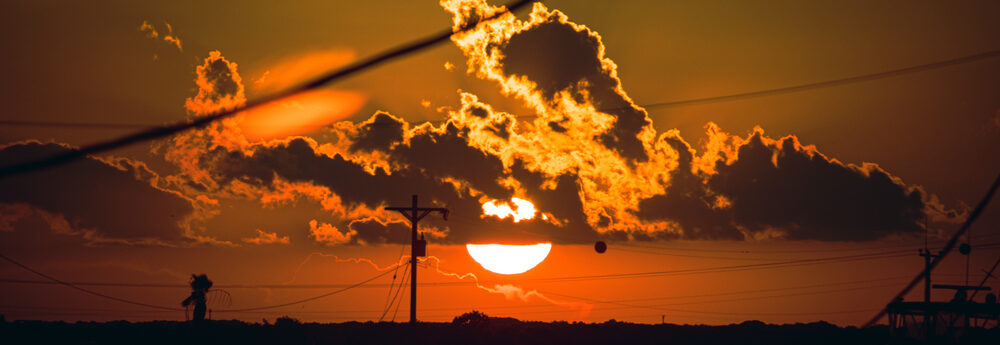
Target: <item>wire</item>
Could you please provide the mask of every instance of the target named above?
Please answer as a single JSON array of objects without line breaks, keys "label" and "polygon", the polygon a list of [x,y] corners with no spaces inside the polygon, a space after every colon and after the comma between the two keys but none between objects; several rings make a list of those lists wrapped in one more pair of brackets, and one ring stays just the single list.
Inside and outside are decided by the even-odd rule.
[{"label": "wire", "polygon": [[[393,271],[387,270],[373,277],[358,283],[327,293],[311,297],[290,302],[272,305],[247,308],[227,309],[215,310],[215,312],[235,312],[252,311],[270,309],[299,304],[323,298],[343,292],[360,286],[389,274]],[[395,266],[399,266],[398,262]]]},{"label": "wire", "polygon": [[[392,307],[393,303],[396,302],[399,295],[402,290],[405,283],[409,275],[409,270],[404,270],[404,274],[400,281],[397,288],[396,287],[396,292],[388,302],[378,320],[380,322],[382,321]],[[392,293],[392,289],[390,286],[390,294]]]},{"label": "wire", "polygon": [[11,263],[37,275],[56,283],[96,296],[124,303],[141,306],[157,309],[175,311],[185,311],[183,309],[150,304],[125,299],[104,294],[69,283],[43,273],[10,258],[0,253],[0,258],[1,258]]},{"label": "wire", "polygon": [[0,120],[0,125],[7,126],[43,127],[58,127],[81,128],[114,129],[134,129],[147,128],[157,126],[156,124],[122,123],[94,122],[74,122],[52,121],[33,121],[11,120]]},{"label": "wire", "polygon": [[1000,50],[992,50],[977,54],[966,56],[930,63],[887,71],[844,78],[785,87],[726,95],[666,102],[654,103],[642,106],[646,108],[663,108],[683,106],[695,104],[721,102],[734,100],[769,96],[831,87],[880,79],[941,68],[984,60],[1000,56]]},{"label": "wire", "polygon": [[[879,249],[910,247],[915,246],[912,244],[895,245],[878,247],[857,248],[802,250],[757,251],[750,250],[744,251],[725,251],[736,253],[756,253],[785,254],[815,252],[844,252],[863,251]],[[617,250],[628,252],[647,254],[679,257],[702,258],[710,259],[731,260],[764,261],[779,261],[783,259],[748,257],[730,257],[708,256],[666,253],[657,251],[650,251],[618,248]],[[700,251],[696,249],[659,247],[655,246],[645,246],[637,244],[625,243],[615,243],[616,246],[644,248],[671,251],[675,250],[678,251]],[[979,249],[997,248],[1000,242],[992,242],[980,245],[975,248]],[[707,249],[703,251],[716,251]]]},{"label": "wire", "polygon": [[[402,299],[399,299],[399,302],[397,302],[396,308],[393,313],[393,315],[391,319],[391,322],[394,322],[399,310],[402,303]],[[409,277],[404,281],[408,282],[413,277]],[[404,283],[400,285],[405,285],[405,283]],[[406,289],[401,289],[404,290]]]},{"label": "wire", "polygon": [[640,272],[613,274],[557,277],[553,278],[544,278],[522,279],[525,280],[550,281],[569,281],[592,280],[621,279],[647,277],[685,275],[754,270],[780,268],[819,264],[837,263],[908,256],[909,250],[895,251],[881,253],[843,256],[791,260],[779,262],[711,267],[703,268]]},{"label": "wire", "polygon": [[440,32],[382,52],[366,59],[356,62],[297,86],[247,102],[242,106],[218,112],[195,119],[150,128],[117,138],[57,154],[49,157],[16,164],[0,168],[0,178],[59,165],[94,154],[139,142],[160,138],[190,129],[200,128],[222,119],[230,117],[240,112],[255,108],[268,103],[317,88],[331,82],[430,47],[445,41],[455,34],[470,31],[484,22],[492,20],[517,9],[536,0],[518,0],[495,14],[470,23],[456,30],[449,28]]},{"label": "wire", "polygon": [[[688,269],[637,272],[617,274],[566,276],[560,277],[512,279],[514,281],[579,281],[594,280],[640,278],[659,276],[674,276],[739,271],[780,268],[870,260],[894,258],[908,255],[909,249],[876,253],[802,259],[766,263],[709,267]],[[173,284],[157,284],[98,282],[56,282],[16,279],[0,279],[0,283],[43,284],[71,284],[75,286],[98,286],[152,288],[187,288],[187,285]],[[279,285],[264,284],[260,285],[219,285],[218,288],[287,288],[302,289],[325,288],[359,288],[358,284]],[[475,282],[430,282],[418,284],[422,287],[449,286],[472,286]],[[392,286],[387,284],[367,284],[366,287],[385,287]],[[494,283],[506,281],[483,281],[480,283]],[[393,271],[387,270],[385,275]],[[979,248],[989,247],[984,245]]]},{"label": "wire", "polygon": [[[395,285],[395,279],[397,278],[397,274],[400,267],[398,264],[394,270],[388,291],[386,297],[386,302],[383,308],[384,308],[383,317],[386,311],[387,312],[390,307],[391,309],[391,304],[389,300],[392,295],[393,288]],[[404,252],[407,246],[405,243],[401,248],[400,252],[396,261],[397,263],[401,261],[403,257]]]},{"label": "wire", "polygon": [[815,312],[783,312],[779,313],[757,312],[747,313],[749,312],[734,312],[712,311],[705,311],[681,309],[667,308],[652,306],[627,304],[618,302],[587,298],[549,292],[542,292],[548,295],[574,299],[595,303],[618,305],[630,308],[635,308],[650,309],[664,311],[689,313],[700,314],[729,315],[793,315],[808,315],[831,314],[841,314],[867,312],[875,309],[837,311]]},{"label": "wire", "polygon": [[[35,274],[45,278],[55,283],[69,287],[92,295],[125,303],[157,309],[173,311],[185,311],[185,309],[155,305],[121,298],[108,295],[84,288],[72,283],[66,282],[38,271],[0,253],[0,258]],[[377,275],[358,283],[353,284],[331,292],[291,302],[273,305],[248,308],[212,310],[215,312],[233,312],[250,311],[270,309],[298,304],[319,299],[343,292],[363,285],[388,274],[393,271],[387,270]],[[161,284],[150,284],[153,285],[163,285]],[[396,267],[400,266],[397,262]]]},{"label": "wire", "polygon": [[[986,194],[966,220],[946,244],[937,257],[904,287],[891,301],[901,298],[916,286],[918,282],[926,277],[951,251],[961,236],[966,233],[992,199],[996,191],[1000,185],[1000,174],[999,174],[988,190]],[[886,305],[870,320],[862,327],[866,328],[872,326],[882,318],[887,312],[888,305]]]},{"label": "wire", "polygon": [[[875,73],[784,87],[717,96],[662,102],[643,104],[638,106],[648,109],[676,107],[696,104],[720,102],[770,96],[781,94],[806,91],[880,79],[975,62],[1000,56],[1000,50],[992,50],[976,54],[935,62]],[[59,127],[95,128],[123,129],[146,128],[156,125],[149,124],[129,123],[77,122],[0,120],[0,125],[17,126]],[[599,109],[603,111],[622,109],[620,108]],[[514,10],[513,6],[510,11]]]}]

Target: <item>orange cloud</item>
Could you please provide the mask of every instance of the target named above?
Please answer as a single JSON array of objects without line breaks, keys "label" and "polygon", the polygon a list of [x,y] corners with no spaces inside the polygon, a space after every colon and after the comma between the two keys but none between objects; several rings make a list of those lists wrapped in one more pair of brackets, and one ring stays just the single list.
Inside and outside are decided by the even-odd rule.
[{"label": "orange cloud", "polygon": [[507,300],[519,300],[523,302],[528,302],[535,298],[551,304],[569,308],[580,311],[580,317],[586,317],[594,306],[588,303],[580,302],[570,302],[558,300],[547,296],[535,290],[526,291],[522,288],[509,284],[495,284],[491,287],[480,284],[479,278],[473,273],[460,274],[440,269],[441,260],[434,256],[428,256],[421,261],[428,262],[432,262],[436,272],[441,275],[455,278],[459,280],[464,280],[471,277],[477,288],[495,294],[503,294]]},{"label": "orange cloud", "polygon": [[[755,238],[864,239],[919,230],[915,217],[936,213],[949,220],[955,215],[917,187],[910,186],[872,164],[848,165],[821,154],[817,148],[799,143],[797,137],[767,138],[759,128],[747,136],[730,135],[711,122],[705,127],[709,138],[697,151],[674,130],[657,133],[646,113],[625,94],[614,63],[605,54],[601,36],[585,26],[571,22],[564,14],[537,4],[526,21],[507,15],[453,39],[468,59],[468,73],[499,83],[506,94],[522,100],[536,117],[528,122],[480,101],[475,94],[460,91],[460,105],[445,110],[445,122],[413,124],[381,110],[363,122],[337,122],[325,130],[324,140],[288,134],[310,130],[354,110],[328,115],[326,108],[360,106],[363,96],[310,94],[245,113],[202,130],[177,136],[165,155],[183,170],[170,183],[199,199],[254,198],[266,207],[278,207],[300,199],[319,203],[333,218],[309,222],[312,238],[331,245],[404,241],[405,221],[380,208],[404,202],[410,193],[420,194],[421,200],[453,210],[449,222],[431,219],[425,225],[436,240],[449,243],[537,236],[566,243],[585,243],[600,238],[648,240],[662,238]],[[215,52],[198,69],[199,94],[188,100],[194,116],[246,101],[236,65]],[[482,217],[484,202],[516,197],[532,202],[544,221],[515,222],[516,218]],[[456,27],[500,10],[481,1],[444,1],[441,5],[453,13]],[[774,211],[817,200],[831,184],[839,186],[827,203],[813,203],[810,210],[831,210],[846,221],[820,229],[814,226],[825,215],[807,210],[785,213]],[[275,68],[263,72],[256,82],[263,90],[281,74],[299,77],[304,71]],[[295,129],[253,134],[256,128],[274,127],[293,117],[305,119],[309,125],[291,124]],[[865,199],[881,200],[887,217],[865,217]],[[256,112],[269,120],[253,120]],[[307,109],[315,104],[315,116]]]},{"label": "orange cloud", "polygon": [[[173,34],[173,30],[172,26],[168,23],[164,23],[168,33],[162,36],[162,40],[173,46],[175,46],[179,51],[183,52],[182,42],[177,36]],[[156,39],[160,38],[160,34],[153,25],[148,22],[144,20],[139,27],[139,31],[145,33],[147,38]]]},{"label": "orange cloud", "polygon": [[356,53],[352,50],[340,48],[330,48],[332,49],[315,50],[300,54],[283,58],[273,63],[264,63],[268,66],[261,72],[251,74],[257,76],[252,85],[255,91],[268,92],[282,90],[314,78],[329,71],[343,66],[356,60]]},{"label": "orange cloud", "polygon": [[278,237],[277,233],[270,233],[257,229],[257,237],[243,238],[242,241],[248,243],[259,245],[264,244],[289,244],[290,240],[288,236]]},{"label": "orange cloud", "polygon": [[353,230],[344,233],[340,231],[334,226],[330,224],[318,222],[317,220],[311,220],[309,223],[310,228],[309,233],[317,242],[321,242],[331,246],[341,245],[350,243],[357,232]]},{"label": "orange cloud", "polygon": [[317,90],[300,94],[264,105],[240,114],[242,120],[239,125],[240,130],[247,140],[258,141],[286,138],[290,135],[306,133],[314,131],[329,124],[347,117],[357,112],[365,102],[365,98],[362,93],[348,91],[328,90]]},{"label": "orange cloud", "polygon": [[246,101],[245,88],[238,70],[238,65],[222,56],[220,51],[212,51],[204,60],[204,64],[196,68],[196,77],[195,81],[198,88],[197,95],[186,99],[185,108],[194,115],[205,115],[220,111],[234,108],[243,105]]}]

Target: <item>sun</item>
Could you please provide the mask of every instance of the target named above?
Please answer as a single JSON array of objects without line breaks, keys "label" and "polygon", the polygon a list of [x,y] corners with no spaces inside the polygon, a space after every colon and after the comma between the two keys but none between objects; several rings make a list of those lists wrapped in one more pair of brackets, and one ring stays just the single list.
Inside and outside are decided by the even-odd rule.
[{"label": "sun", "polygon": [[539,244],[523,245],[483,244],[466,244],[467,250],[471,257],[485,269],[500,274],[510,275],[523,273],[535,267],[545,259],[551,250],[552,243],[537,243]]}]

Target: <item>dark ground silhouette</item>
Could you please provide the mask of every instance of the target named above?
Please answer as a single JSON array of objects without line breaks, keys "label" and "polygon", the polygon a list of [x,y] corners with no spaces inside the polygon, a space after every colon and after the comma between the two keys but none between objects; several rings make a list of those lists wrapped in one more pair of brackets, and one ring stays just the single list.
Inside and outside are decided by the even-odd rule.
[{"label": "dark ground silhouette", "polygon": [[[771,325],[756,321],[720,326],[682,325],[667,324],[661,325],[633,324],[611,320],[603,323],[527,322],[509,318],[486,317],[482,314],[467,313],[450,323],[423,323],[416,327],[403,323],[346,322],[329,324],[303,323],[291,318],[278,318],[273,324],[249,323],[238,321],[206,321],[199,324],[175,321],[133,322],[124,321],[104,322],[88,322],[0,321],[0,333],[5,344],[190,344],[194,343],[229,344],[525,344],[699,344],[883,344],[894,343],[885,325],[868,328],[842,327],[823,322],[801,324]],[[1000,329],[979,331],[971,343],[1000,344]]]}]

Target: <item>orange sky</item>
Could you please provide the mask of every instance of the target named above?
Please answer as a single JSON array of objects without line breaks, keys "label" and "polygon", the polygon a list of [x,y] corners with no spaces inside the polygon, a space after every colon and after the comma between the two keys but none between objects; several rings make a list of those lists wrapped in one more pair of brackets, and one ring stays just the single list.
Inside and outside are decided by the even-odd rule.
[{"label": "orange sky", "polygon": [[[66,281],[181,285],[162,287],[87,286],[96,291],[149,304],[177,306],[190,273],[205,273],[232,296],[232,309],[278,304],[330,292],[336,288],[303,288],[309,284],[354,284],[397,262],[410,225],[382,207],[407,205],[411,194],[421,194],[422,205],[451,209],[448,222],[432,215],[422,223],[433,257],[420,271],[420,320],[445,321],[471,309],[528,320],[660,322],[719,324],[754,319],[778,323],[823,320],[843,325],[864,323],[923,266],[917,254],[928,219],[932,246],[949,236],[1000,169],[1000,60],[993,59],[831,88],[741,100],[665,108],[643,105],[773,88],[879,72],[994,50],[1000,27],[996,4],[971,2],[945,8],[908,3],[848,3],[833,9],[817,4],[678,4],[553,2],[499,20],[444,45],[309,94],[196,131],[30,175],[0,180],[0,253]],[[187,119],[229,108],[394,44],[497,10],[481,2],[375,2],[358,7],[324,3],[286,5],[185,3],[72,5],[18,2],[3,5],[12,16],[2,23],[18,53],[5,57],[3,120],[149,125]],[[10,264],[0,264],[0,313],[9,319],[80,320],[182,319],[184,314],[121,304],[59,286],[19,282],[43,279]],[[367,286],[292,307],[213,316],[251,321],[288,315],[307,321],[378,320],[398,271]],[[126,133],[127,129],[6,125],[0,126],[0,158],[9,163]],[[524,275],[504,276],[485,271],[465,253],[464,243],[531,243],[553,241],[550,257]],[[973,229],[972,281],[994,262],[1000,214],[994,204]],[[539,215],[519,222],[483,215],[483,202],[516,198],[531,200]],[[964,283],[965,257],[955,254],[937,271],[937,282]],[[605,255],[592,251],[597,239],[610,243]],[[409,315],[404,292],[397,322]],[[482,286],[447,274],[478,276]],[[832,257],[832,264],[800,261]],[[237,285],[285,285],[271,288],[245,288]]]}]

